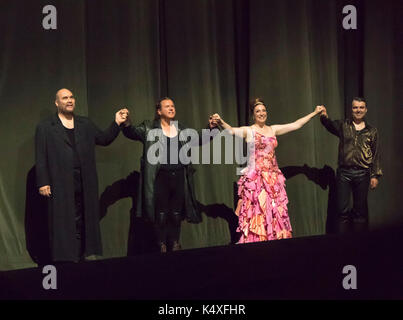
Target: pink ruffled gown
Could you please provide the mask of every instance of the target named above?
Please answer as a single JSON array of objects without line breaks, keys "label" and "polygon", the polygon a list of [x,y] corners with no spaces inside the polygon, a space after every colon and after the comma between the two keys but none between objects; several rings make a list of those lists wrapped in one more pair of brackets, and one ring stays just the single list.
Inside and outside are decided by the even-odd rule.
[{"label": "pink ruffled gown", "polygon": [[287,204],[288,200],[285,188],[285,178],[279,168],[277,162],[275,155],[275,149],[278,144],[276,137],[267,137],[257,132],[253,131],[254,139],[254,148],[250,156],[248,167],[244,169],[243,174],[238,182],[238,189],[239,201],[235,212],[239,218],[239,224],[237,231],[242,233],[241,237],[238,243],[242,243],[282,239],[292,237],[292,230],[288,214]]}]

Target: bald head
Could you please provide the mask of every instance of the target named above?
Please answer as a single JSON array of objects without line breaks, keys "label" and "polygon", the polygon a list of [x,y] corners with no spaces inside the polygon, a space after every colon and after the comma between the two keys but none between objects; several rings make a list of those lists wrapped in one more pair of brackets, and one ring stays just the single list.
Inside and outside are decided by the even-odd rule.
[{"label": "bald head", "polygon": [[56,100],[63,95],[73,95],[71,91],[65,88],[61,88],[63,89],[60,89],[56,92],[55,99]]},{"label": "bald head", "polygon": [[73,93],[69,90],[64,88],[59,90],[58,90],[55,97],[55,104],[57,108],[59,113],[65,113],[70,114],[74,112],[75,104],[75,99]]}]

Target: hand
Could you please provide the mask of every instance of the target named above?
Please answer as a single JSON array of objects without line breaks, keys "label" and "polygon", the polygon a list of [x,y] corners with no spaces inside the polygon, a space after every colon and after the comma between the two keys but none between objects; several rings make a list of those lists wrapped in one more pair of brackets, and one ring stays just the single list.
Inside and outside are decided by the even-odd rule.
[{"label": "hand", "polygon": [[316,105],[315,112],[317,114],[322,113],[325,108],[323,105],[318,105],[317,107]]},{"label": "hand", "polygon": [[371,178],[370,183],[370,187],[372,190],[376,188],[379,182],[380,181],[376,178]]},{"label": "hand", "polygon": [[328,116],[326,108],[323,106],[323,108],[320,114],[320,116],[326,116],[324,117],[328,118]]},{"label": "hand", "polygon": [[123,109],[126,114],[126,119],[123,123],[125,127],[127,127],[131,125],[130,113],[128,109]]},{"label": "hand", "polygon": [[213,116],[210,116],[209,119],[209,126],[212,130],[212,128],[216,128],[218,124],[217,125],[217,121],[214,120]]},{"label": "hand", "polygon": [[127,111],[126,116],[127,114],[126,119],[127,120],[123,123],[125,127],[127,127],[131,125],[130,113],[126,108],[125,110]]},{"label": "hand", "polygon": [[50,197],[51,193],[51,189],[49,185],[45,185],[47,186],[43,186],[39,188],[39,191],[40,195],[48,197]]},{"label": "hand", "polygon": [[129,115],[129,111],[125,108],[122,109],[120,109],[117,113],[116,111],[115,117],[115,121],[119,127],[122,123],[125,123],[128,119]]},{"label": "hand", "polygon": [[220,125],[224,122],[223,121],[220,116],[216,113],[217,114],[213,114],[212,116],[210,116],[211,123],[212,122],[215,126]]}]

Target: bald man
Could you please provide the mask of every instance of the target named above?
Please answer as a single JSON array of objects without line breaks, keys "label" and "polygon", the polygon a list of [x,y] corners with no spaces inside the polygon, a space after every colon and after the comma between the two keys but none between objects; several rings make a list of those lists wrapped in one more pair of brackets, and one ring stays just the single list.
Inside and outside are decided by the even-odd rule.
[{"label": "bald man", "polygon": [[95,145],[107,146],[113,142],[120,132],[120,126],[126,119],[127,114],[125,109],[119,110],[108,129],[101,131],[86,117],[74,115],[75,97],[69,89],[60,89],[56,94],[55,104],[57,108],[57,113],[39,124],[36,129],[35,143],[36,147],[36,179],[40,194],[48,198],[49,210],[49,222],[51,253],[53,262],[71,261],[77,262],[90,255],[102,255],[102,250],[99,222],[98,186],[95,158]]}]

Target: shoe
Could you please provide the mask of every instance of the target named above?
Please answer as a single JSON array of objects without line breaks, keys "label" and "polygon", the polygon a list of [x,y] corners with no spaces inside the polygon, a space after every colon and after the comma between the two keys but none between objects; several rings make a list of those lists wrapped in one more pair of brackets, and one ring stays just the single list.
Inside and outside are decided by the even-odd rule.
[{"label": "shoe", "polygon": [[160,245],[160,252],[162,253],[166,253],[167,251],[167,247],[165,243],[161,242]]},{"label": "shoe", "polygon": [[181,250],[181,246],[178,241],[174,241],[173,244],[172,251],[176,251]]}]

